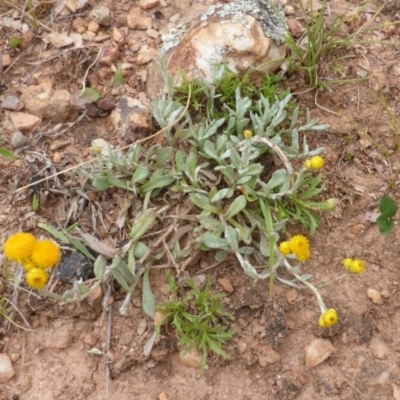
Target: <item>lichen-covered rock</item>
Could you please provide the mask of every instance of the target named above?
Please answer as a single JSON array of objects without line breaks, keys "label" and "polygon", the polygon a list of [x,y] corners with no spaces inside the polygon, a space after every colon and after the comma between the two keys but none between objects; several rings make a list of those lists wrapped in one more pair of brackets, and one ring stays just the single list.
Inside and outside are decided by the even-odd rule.
[{"label": "lichen-covered rock", "polygon": [[[184,25],[177,26],[167,34],[163,35],[164,47],[168,64],[168,71],[176,79],[182,70],[188,80],[203,78],[211,83],[213,76],[213,69],[216,64],[225,64],[234,72],[241,74],[249,72],[250,78],[254,81],[260,80],[265,73],[272,73],[278,69],[286,55],[284,34],[288,33],[284,15],[279,11],[279,7],[270,5],[272,0],[237,0],[233,3],[212,5],[202,14],[194,18],[189,27]],[[152,95],[159,95],[162,87],[154,70],[150,69],[148,88]]]}]

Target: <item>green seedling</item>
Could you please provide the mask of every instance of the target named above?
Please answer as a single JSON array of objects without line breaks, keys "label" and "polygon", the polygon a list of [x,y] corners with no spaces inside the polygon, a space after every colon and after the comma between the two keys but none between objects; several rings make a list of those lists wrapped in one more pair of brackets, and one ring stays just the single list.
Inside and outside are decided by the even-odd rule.
[{"label": "green seedling", "polygon": [[381,214],[376,221],[379,227],[381,233],[386,236],[390,235],[394,227],[394,217],[397,213],[398,207],[394,199],[386,195],[384,195],[381,200],[379,205],[379,209]]},{"label": "green seedling", "polygon": [[222,349],[226,344],[234,336],[235,331],[230,329],[223,323],[223,319],[228,320],[233,320],[234,318],[232,314],[223,310],[224,304],[224,294],[220,293],[213,293],[211,289],[212,283],[210,277],[207,281],[205,287],[201,290],[190,280],[185,280],[191,289],[186,295],[180,297],[178,293],[178,286],[175,279],[171,273],[167,273],[167,277],[172,293],[172,300],[159,304],[157,308],[162,315],[164,316],[157,327],[158,334],[160,334],[162,326],[168,324],[173,326],[179,338],[178,345],[182,347],[187,353],[197,348],[202,353],[201,366],[201,370],[205,369],[207,365],[207,357],[210,351],[217,355],[227,359],[233,359],[230,355]]},{"label": "green seedling", "polygon": [[9,44],[11,48],[15,51],[15,50],[19,49],[22,43],[22,39],[17,36],[12,36],[9,41]]}]

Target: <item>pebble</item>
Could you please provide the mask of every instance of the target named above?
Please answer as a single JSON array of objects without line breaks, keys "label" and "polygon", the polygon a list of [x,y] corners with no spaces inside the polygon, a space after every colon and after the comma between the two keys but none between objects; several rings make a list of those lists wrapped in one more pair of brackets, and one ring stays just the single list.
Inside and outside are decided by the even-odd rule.
[{"label": "pebble", "polygon": [[145,10],[156,7],[160,5],[160,0],[140,0],[139,5],[139,7]]},{"label": "pebble", "polygon": [[160,393],[158,397],[159,400],[169,400],[169,398],[167,394],[164,391]]},{"label": "pebble", "polygon": [[178,357],[180,362],[185,365],[191,367],[196,368],[200,368],[201,366],[201,361],[202,355],[200,351],[196,349],[195,349],[191,351],[186,354],[185,350],[183,349],[179,351],[179,355]]},{"label": "pebble", "polygon": [[155,48],[150,48],[146,45],[142,45],[140,49],[137,56],[137,60],[136,61],[137,65],[143,65],[148,63],[156,58],[158,54],[158,50],[154,49]]},{"label": "pebble", "polygon": [[241,340],[238,344],[238,348],[239,352],[240,355],[244,354],[247,349],[248,346],[247,343],[246,343],[242,341]]},{"label": "pebble", "polygon": [[132,8],[134,9],[131,9],[127,16],[127,25],[130,29],[139,30],[144,30],[151,29],[152,27],[152,18],[150,17],[144,16],[140,14],[140,9],[136,8]]},{"label": "pebble", "polygon": [[99,6],[94,7],[89,14],[89,18],[92,20],[96,21],[99,25],[104,26],[110,26],[111,24],[111,12],[109,8],[103,5],[99,5]]},{"label": "pebble", "polygon": [[7,53],[3,53],[5,54],[1,54],[2,58],[2,64],[3,68],[6,68],[10,66],[11,62],[11,58],[9,54]]},{"label": "pebble", "polygon": [[104,50],[100,59],[100,64],[102,65],[106,65],[111,66],[109,65],[114,64],[118,61],[119,57],[119,50],[118,46],[115,42],[111,42]]},{"label": "pebble", "polygon": [[26,146],[26,145],[28,142],[28,140],[21,132],[17,131],[18,132],[14,132],[11,138],[11,145],[16,149]]},{"label": "pebble", "polygon": [[307,368],[310,369],[320,364],[328,358],[335,350],[334,346],[327,340],[321,339],[315,339],[305,348],[305,363]]},{"label": "pebble", "polygon": [[18,110],[20,105],[20,102],[18,97],[13,95],[10,95],[6,97],[2,105],[2,108],[14,111]]},{"label": "pebble", "polygon": [[223,289],[224,292],[229,293],[233,293],[234,289],[229,279],[225,278],[219,278],[217,281],[219,286]]},{"label": "pebble", "polygon": [[59,164],[61,162],[62,158],[62,156],[60,152],[56,151],[53,156],[52,160],[54,164]]},{"label": "pebble", "polygon": [[374,289],[370,288],[368,289],[367,290],[367,297],[375,304],[382,304],[383,300],[382,301],[382,296],[380,292]]},{"label": "pebble", "polygon": [[258,343],[254,348],[256,352],[258,359],[259,364],[264,367],[270,364],[273,364],[279,361],[280,361],[281,358],[279,354],[269,346],[264,344]]},{"label": "pebble", "polygon": [[400,386],[399,386],[394,383],[392,383],[392,387],[393,393],[392,391],[393,397],[396,400],[400,400]]},{"label": "pebble", "polygon": [[109,94],[98,101],[97,101],[97,103],[96,104],[98,108],[103,109],[101,110],[109,111],[115,108],[116,104],[116,101],[114,97]]},{"label": "pebble", "polygon": [[390,376],[388,371],[383,371],[380,375],[371,381],[370,384],[373,386],[386,386],[389,382],[389,378]]},{"label": "pebble", "polygon": [[81,34],[85,32],[87,30],[88,26],[88,21],[82,18],[78,18],[75,18],[72,23],[72,27],[76,32]]},{"label": "pebble", "polygon": [[6,354],[0,353],[0,383],[3,383],[8,381],[15,375],[15,371],[12,365],[10,357]]},{"label": "pebble", "polygon": [[370,343],[371,351],[374,357],[380,359],[384,359],[388,356],[389,352],[389,348],[388,347],[384,342],[377,338],[373,338]]},{"label": "pebble", "polygon": [[10,356],[11,361],[14,363],[18,361],[20,359],[21,355],[18,353],[11,353]]},{"label": "pebble", "polygon": [[[28,133],[31,131],[40,123],[41,119],[37,116],[26,113],[20,112],[11,112],[9,115],[17,129],[24,133]],[[7,120],[4,124],[5,129],[9,134],[14,133],[15,132]]]},{"label": "pebble", "polygon": [[47,40],[56,48],[62,48],[70,45],[74,42],[73,38],[65,34],[55,33],[57,32],[53,32],[47,35]]},{"label": "pebble", "polygon": [[139,322],[137,329],[138,335],[141,336],[143,335],[147,328],[147,320],[145,319],[141,319]]},{"label": "pebble", "polygon": [[89,22],[87,29],[89,31],[96,33],[99,31],[100,27],[100,25],[95,21],[93,20]]}]

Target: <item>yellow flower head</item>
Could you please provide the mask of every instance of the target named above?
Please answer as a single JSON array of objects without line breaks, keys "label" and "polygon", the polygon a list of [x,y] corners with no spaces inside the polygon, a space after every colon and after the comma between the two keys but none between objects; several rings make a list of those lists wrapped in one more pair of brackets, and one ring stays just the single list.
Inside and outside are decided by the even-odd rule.
[{"label": "yellow flower head", "polygon": [[312,169],[317,170],[323,168],[324,164],[325,166],[325,161],[323,157],[319,156],[315,156],[305,162],[304,166],[308,169]]},{"label": "yellow flower head", "polygon": [[40,240],[35,244],[31,257],[31,261],[39,268],[45,269],[54,267],[61,259],[61,252],[59,246],[50,240]]},{"label": "yellow flower head", "polygon": [[28,271],[34,268],[38,268],[37,267],[32,261],[28,260],[26,261],[24,261],[23,264],[25,271]]},{"label": "yellow flower head", "polygon": [[291,252],[295,254],[297,259],[302,262],[304,262],[308,260],[311,256],[310,246],[309,241],[305,236],[301,235],[295,235],[290,239],[289,243],[291,251]]},{"label": "yellow flower head", "polygon": [[291,249],[289,241],[283,241],[285,242],[281,242],[279,246],[279,249],[282,255],[287,255],[291,253]]},{"label": "yellow flower head", "polygon": [[300,262],[304,262],[308,261],[311,257],[311,252],[308,248],[307,250],[301,252],[295,253],[296,257]]},{"label": "yellow flower head", "polygon": [[33,268],[26,272],[26,281],[29,286],[35,289],[39,289],[45,286],[47,283],[49,279],[49,274],[44,270],[40,268]]},{"label": "yellow flower head", "polygon": [[10,260],[21,262],[29,259],[31,255],[36,242],[35,236],[29,233],[19,232],[8,238],[4,246],[4,253],[6,257]]},{"label": "yellow flower head", "polygon": [[339,320],[338,314],[336,310],[334,309],[328,309],[320,316],[319,321],[319,326],[323,328],[330,327],[336,324]]},{"label": "yellow flower head", "polygon": [[358,274],[364,271],[365,269],[365,264],[362,260],[358,259],[356,259],[346,258],[343,262],[345,268],[351,272],[355,274]]},{"label": "yellow flower head", "polygon": [[253,136],[253,132],[250,130],[245,130],[243,133],[245,139],[249,139]]}]

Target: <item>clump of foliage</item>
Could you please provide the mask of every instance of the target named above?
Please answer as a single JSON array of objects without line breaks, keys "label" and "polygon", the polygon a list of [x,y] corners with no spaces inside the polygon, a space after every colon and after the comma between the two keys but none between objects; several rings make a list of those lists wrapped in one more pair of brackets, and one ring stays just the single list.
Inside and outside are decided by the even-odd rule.
[{"label": "clump of foliage", "polygon": [[192,280],[185,280],[191,289],[181,298],[178,293],[178,286],[174,277],[170,272],[167,275],[172,294],[172,299],[156,306],[163,316],[157,327],[158,335],[163,324],[169,324],[173,326],[179,338],[178,345],[184,348],[186,353],[190,352],[196,348],[202,353],[201,366],[202,371],[206,366],[207,356],[210,351],[226,359],[232,359],[232,357],[223,350],[224,345],[234,336],[235,331],[231,330],[225,325],[221,324],[222,318],[233,320],[234,318],[232,314],[224,311],[223,293],[213,293],[211,289],[212,280],[209,278],[206,283],[204,289],[200,290]]}]

